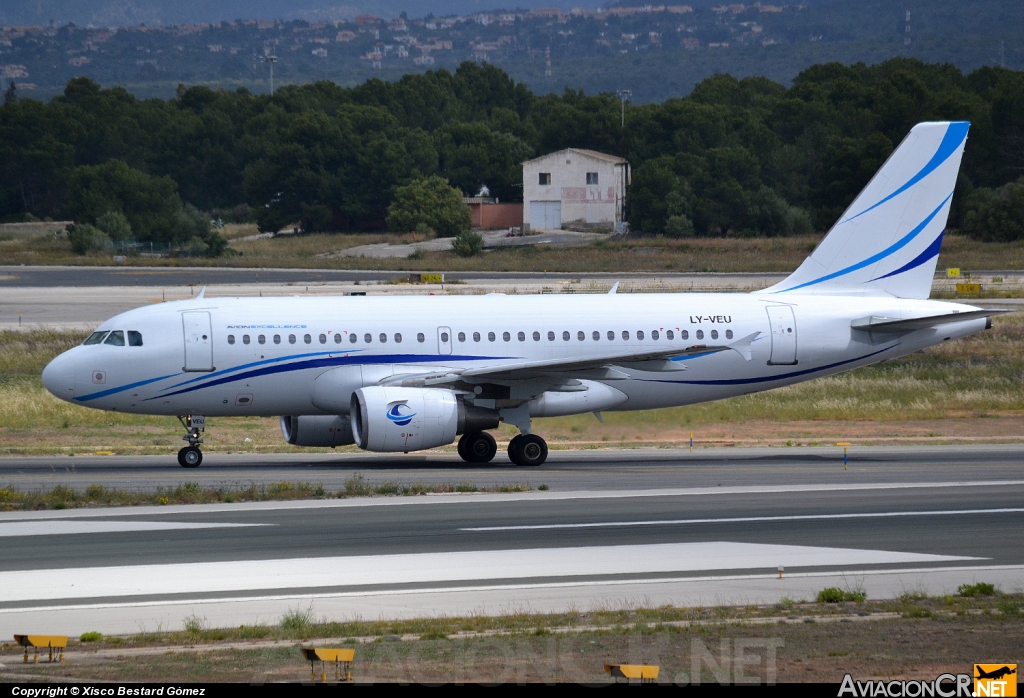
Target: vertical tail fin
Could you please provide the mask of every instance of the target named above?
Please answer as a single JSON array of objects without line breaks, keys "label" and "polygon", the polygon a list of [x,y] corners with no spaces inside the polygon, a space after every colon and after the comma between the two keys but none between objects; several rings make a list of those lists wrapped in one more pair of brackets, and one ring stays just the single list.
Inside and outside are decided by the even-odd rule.
[{"label": "vertical tail fin", "polygon": [[915,126],[853,202],[811,255],[784,281],[765,290],[772,293],[887,294],[901,298],[928,298],[970,122],[925,122]]}]

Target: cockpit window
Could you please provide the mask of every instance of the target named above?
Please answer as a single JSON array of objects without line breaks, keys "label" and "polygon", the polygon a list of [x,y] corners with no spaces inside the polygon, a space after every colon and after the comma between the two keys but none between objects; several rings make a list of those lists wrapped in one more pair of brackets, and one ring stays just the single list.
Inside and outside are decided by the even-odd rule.
[{"label": "cockpit window", "polygon": [[107,331],[99,331],[91,334],[83,343],[83,345],[93,345],[101,343],[108,333]]},{"label": "cockpit window", "polygon": [[104,342],[104,344],[116,346],[125,346],[124,331],[112,331]]},{"label": "cockpit window", "polygon": [[129,346],[137,347],[139,346],[143,346],[143,342],[141,333],[137,331],[127,331],[128,342]]}]

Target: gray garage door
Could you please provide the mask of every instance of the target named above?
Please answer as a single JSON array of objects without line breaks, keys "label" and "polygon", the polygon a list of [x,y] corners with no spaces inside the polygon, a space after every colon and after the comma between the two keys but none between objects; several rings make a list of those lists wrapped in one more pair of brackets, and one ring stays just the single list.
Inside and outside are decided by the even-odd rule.
[{"label": "gray garage door", "polygon": [[530,225],[532,230],[549,229],[561,229],[561,201],[534,201],[530,203]]}]

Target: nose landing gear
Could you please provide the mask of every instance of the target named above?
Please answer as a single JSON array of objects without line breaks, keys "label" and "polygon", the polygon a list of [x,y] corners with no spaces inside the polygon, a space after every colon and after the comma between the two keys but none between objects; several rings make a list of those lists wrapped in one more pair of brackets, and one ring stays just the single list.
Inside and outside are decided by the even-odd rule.
[{"label": "nose landing gear", "polygon": [[191,415],[186,417],[178,416],[179,421],[186,430],[186,435],[182,437],[190,445],[179,450],[178,455],[179,465],[186,468],[196,468],[202,463],[203,455],[198,445],[203,443],[202,433],[205,429],[205,417],[201,415]]}]

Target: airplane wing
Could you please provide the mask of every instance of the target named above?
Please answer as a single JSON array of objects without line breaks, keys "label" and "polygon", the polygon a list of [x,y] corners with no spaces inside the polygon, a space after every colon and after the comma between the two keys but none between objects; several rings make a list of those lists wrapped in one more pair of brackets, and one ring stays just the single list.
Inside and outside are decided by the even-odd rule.
[{"label": "airplane wing", "polygon": [[854,329],[876,332],[907,332],[934,327],[945,324],[983,318],[1012,311],[1008,309],[984,309],[972,311],[946,314],[907,319],[900,319],[881,316],[871,316],[854,320],[850,325]]},{"label": "airplane wing", "polygon": [[681,371],[687,368],[675,360],[691,356],[704,355],[726,351],[736,351],[747,361],[751,360],[751,342],[762,333],[758,331],[727,344],[703,344],[654,350],[608,352],[589,356],[544,360],[504,362],[496,365],[461,369],[452,369],[434,374],[413,376],[408,374],[394,376],[384,382],[403,382],[422,380],[424,386],[434,386],[461,381],[466,382],[500,381],[505,382],[557,377],[572,378],[589,378],[599,380],[624,380],[629,377],[618,368],[656,372]]}]

